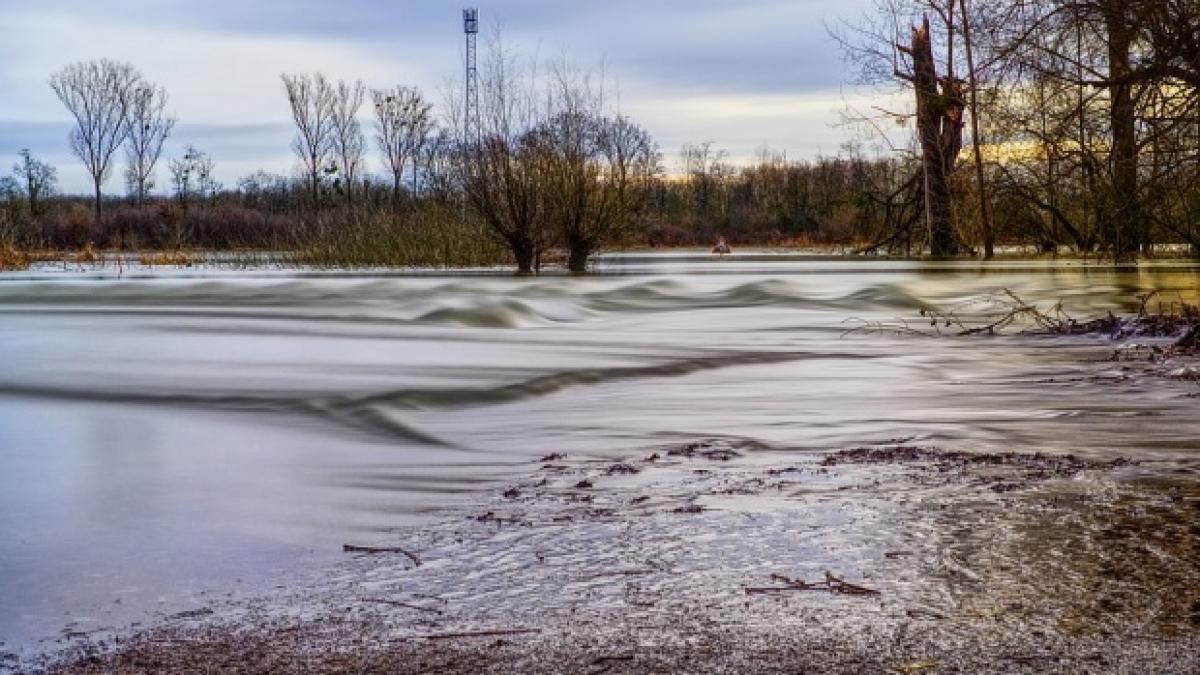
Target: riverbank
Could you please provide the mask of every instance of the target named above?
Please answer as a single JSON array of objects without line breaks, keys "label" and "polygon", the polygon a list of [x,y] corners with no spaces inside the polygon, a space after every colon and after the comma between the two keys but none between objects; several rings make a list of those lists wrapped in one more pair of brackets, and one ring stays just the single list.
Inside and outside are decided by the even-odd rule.
[{"label": "riverbank", "polygon": [[248,602],[207,606],[115,643],[74,646],[57,672],[414,672],[913,672],[1185,672],[1200,664],[1200,466],[1020,453],[959,453],[895,440],[801,458],[752,456],[736,443],[711,438],[613,462],[547,455],[521,480],[462,516],[434,526],[401,530],[385,540],[354,543],[347,560],[306,583]]}]

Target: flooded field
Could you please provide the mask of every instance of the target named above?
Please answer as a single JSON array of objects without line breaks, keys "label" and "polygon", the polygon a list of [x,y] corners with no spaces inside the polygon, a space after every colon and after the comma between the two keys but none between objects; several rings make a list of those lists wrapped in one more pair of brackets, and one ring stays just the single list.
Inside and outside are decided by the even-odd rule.
[{"label": "flooded field", "polygon": [[[1028,301],[1062,305],[1078,317],[1136,310],[1141,292],[1196,301],[1200,269],[1180,262],[1119,270],[1079,263],[915,263],[746,256],[629,255],[604,257],[595,276],[521,279],[488,273],[332,273],[287,271],[46,269],[0,275],[0,652],[27,654],[172,617],[186,619],[244,599],[261,612],[262,625],[359,601],[376,637],[520,628],[535,631],[580,622],[530,653],[578,653],[590,625],[671,645],[717,640],[725,621],[771,648],[778,631],[837,627],[850,654],[856,625],[872,644],[899,644],[896,621],[946,621],[937,651],[971,646],[984,620],[996,636],[1041,635],[1040,651],[1015,655],[1033,669],[1062,633],[1089,638],[1138,626],[1144,635],[1190,635],[1200,620],[1200,597],[1165,591],[1194,580],[1196,479],[1200,462],[1200,387],[1108,360],[1118,344],[1103,336],[935,338],[852,328],[904,319],[921,326],[921,308],[958,306],[1009,289]],[[404,547],[426,563],[417,569],[406,556],[345,555],[346,544]],[[1128,533],[1169,532],[1167,539],[1122,550]],[[920,654],[885,651],[892,665],[920,665]],[[1073,457],[1069,462],[1013,459],[1010,453]],[[881,451],[867,460],[837,452],[864,446]],[[379,613],[417,604],[416,619]],[[803,600],[817,615],[792,611]],[[613,627],[614,612],[634,622]]]}]

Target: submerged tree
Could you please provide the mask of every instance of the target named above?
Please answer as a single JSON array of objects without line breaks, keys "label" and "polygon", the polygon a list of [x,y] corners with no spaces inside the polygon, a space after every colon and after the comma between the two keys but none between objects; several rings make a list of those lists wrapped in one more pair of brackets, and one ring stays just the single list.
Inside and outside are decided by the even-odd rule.
[{"label": "submerged tree", "polygon": [[546,98],[549,110],[545,120],[531,133],[542,177],[546,210],[557,235],[568,254],[568,270],[584,273],[590,256],[603,246],[614,243],[633,226],[632,216],[644,195],[650,181],[659,171],[659,152],[649,134],[626,116],[605,116],[603,90],[567,64],[556,65]]},{"label": "submerged tree", "polygon": [[94,211],[97,222],[102,218],[102,187],[110,172],[112,156],[128,135],[128,113],[136,86],[142,79],[132,65],[103,60],[76,63],[65,67],[51,77],[50,84],[58,97],[74,118],[75,126],[70,133],[69,142],[73,153],[80,158],[92,180],[94,188]]},{"label": "submerged tree", "polygon": [[166,114],[167,96],[164,88],[142,81],[133,89],[128,112],[129,133],[126,148],[127,161],[126,180],[129,191],[139,205],[143,205],[149,192],[154,188],[154,172],[161,155],[164,144],[176,123],[175,119]]},{"label": "submerged tree", "polygon": [[482,92],[479,137],[467,138],[463,116],[457,116],[460,151],[454,154],[460,179],[467,203],[491,230],[510,250],[516,262],[519,274],[530,274],[540,267],[541,255],[552,239],[538,164],[538,149],[532,134],[541,122],[540,93],[533,77],[523,72],[497,39],[493,43],[480,79]]}]

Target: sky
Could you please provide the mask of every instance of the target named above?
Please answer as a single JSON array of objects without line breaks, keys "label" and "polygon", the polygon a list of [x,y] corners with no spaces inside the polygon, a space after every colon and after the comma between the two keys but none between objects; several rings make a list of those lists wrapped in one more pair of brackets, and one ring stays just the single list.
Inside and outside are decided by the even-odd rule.
[{"label": "sky", "polygon": [[[291,174],[297,165],[290,147],[293,132],[279,74],[320,71],[335,79],[362,80],[370,87],[417,85],[438,105],[462,72],[462,2],[402,0],[36,0],[0,0],[0,175],[7,173],[23,147],[57,167],[63,192],[86,192],[89,184],[81,165],[66,148],[71,119],[48,85],[50,74],[70,62],[103,58],[131,62],[149,80],[166,87],[178,124],[164,155],[177,158],[189,143],[213,156],[219,180],[229,186],[256,169]],[[566,58],[586,68],[602,68],[621,110],[646,127],[658,140],[668,169],[674,167],[683,144],[707,142],[728,151],[733,162],[747,161],[763,145],[797,159],[834,153],[856,134],[838,123],[847,105],[864,106],[868,95],[845,85],[853,78],[826,26],[861,16],[871,0],[476,0],[485,32],[499,25],[506,44],[528,61]],[[104,188],[116,195],[125,189],[118,166]],[[160,192],[167,184],[165,160],[157,173]],[[383,171],[377,156],[370,155],[370,170]],[[369,134],[369,110],[364,106],[363,123]]]}]

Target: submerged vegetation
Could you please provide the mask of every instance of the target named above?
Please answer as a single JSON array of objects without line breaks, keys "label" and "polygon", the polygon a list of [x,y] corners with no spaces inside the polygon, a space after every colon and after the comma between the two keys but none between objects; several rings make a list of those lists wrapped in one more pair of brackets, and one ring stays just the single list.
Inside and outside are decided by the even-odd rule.
[{"label": "submerged vegetation", "polygon": [[868,321],[854,320],[846,335],[866,332],[935,337],[946,336],[967,337],[1000,335],[1007,331],[1044,336],[1069,335],[1079,336],[1090,335],[1106,337],[1117,344],[1107,360],[1124,364],[1118,380],[1128,378],[1131,363],[1140,364],[1140,372],[1157,377],[1200,383],[1200,307],[1181,299],[1164,299],[1157,291],[1138,296],[1138,312],[1119,316],[1110,311],[1100,317],[1080,318],[1068,313],[1061,301],[1045,307],[1028,302],[1007,289],[1001,293],[968,301],[949,307],[922,307],[919,320]]}]

